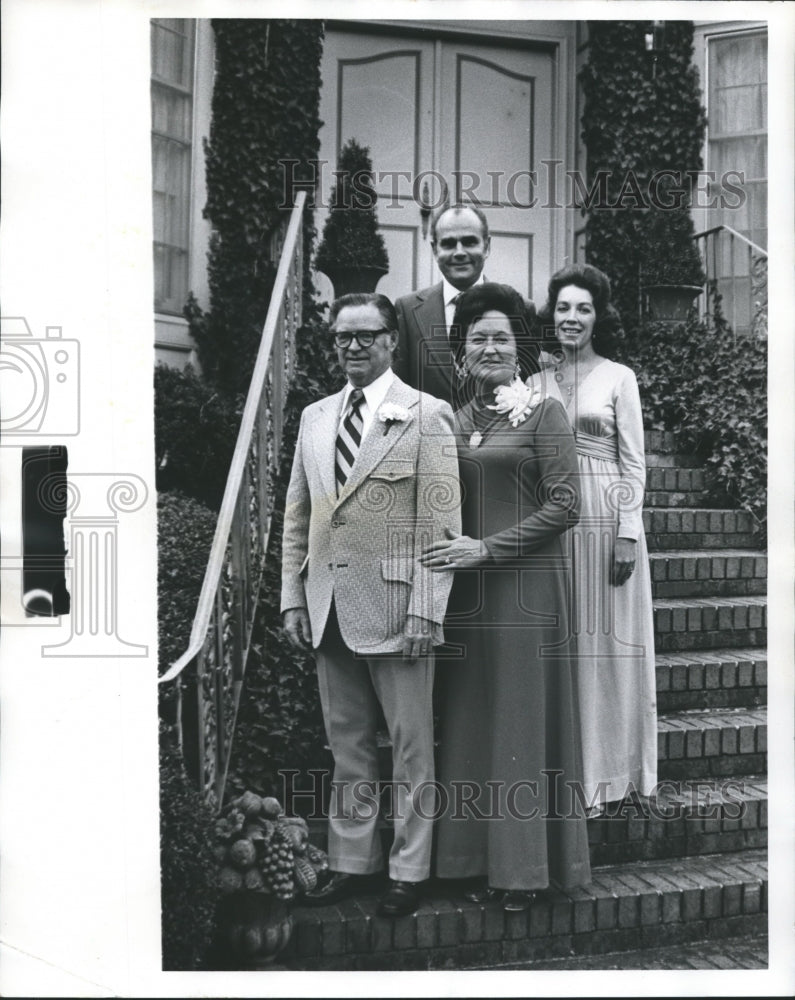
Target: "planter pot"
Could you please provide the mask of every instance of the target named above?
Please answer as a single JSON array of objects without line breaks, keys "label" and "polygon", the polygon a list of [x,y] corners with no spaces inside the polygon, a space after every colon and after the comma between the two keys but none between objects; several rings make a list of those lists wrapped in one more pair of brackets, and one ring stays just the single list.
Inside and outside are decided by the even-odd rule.
[{"label": "planter pot", "polygon": [[660,284],[643,286],[643,290],[646,300],[649,319],[659,321],[678,322],[686,320],[697,296],[701,294],[703,289],[699,286],[693,285],[671,285]]},{"label": "planter pot", "polygon": [[293,919],[289,904],[267,893],[245,890],[231,893],[220,900],[218,912],[218,927],[221,938],[234,957],[236,967],[242,969],[256,969],[269,967],[289,942],[293,928]]},{"label": "planter pot", "polygon": [[329,265],[318,269],[327,275],[333,285],[336,299],[348,293],[369,293],[374,292],[376,286],[381,277],[388,273],[388,269],[380,266],[366,266],[358,267]]}]

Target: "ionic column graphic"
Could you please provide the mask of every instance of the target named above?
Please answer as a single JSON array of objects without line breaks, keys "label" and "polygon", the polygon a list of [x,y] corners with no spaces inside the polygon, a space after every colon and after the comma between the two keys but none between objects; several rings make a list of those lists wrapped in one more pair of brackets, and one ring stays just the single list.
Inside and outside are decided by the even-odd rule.
[{"label": "ionic column graphic", "polygon": [[149,652],[146,645],[128,642],[118,635],[118,514],[136,511],[146,502],[148,490],[144,481],[136,475],[115,476],[107,474],[70,474],[65,485],[47,477],[41,482],[40,497],[42,505],[65,499],[56,492],[65,490],[67,515],[70,519],[70,540],[67,559],[67,577],[70,581],[71,603],[71,634],[67,642],[42,647],[42,655],[52,657],[143,657]]}]

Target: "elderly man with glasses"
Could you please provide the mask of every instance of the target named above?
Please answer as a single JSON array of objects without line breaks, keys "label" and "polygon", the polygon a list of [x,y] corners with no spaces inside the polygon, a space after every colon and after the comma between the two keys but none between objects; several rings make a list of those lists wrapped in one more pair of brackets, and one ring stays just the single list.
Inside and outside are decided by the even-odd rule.
[{"label": "elderly man with glasses", "polygon": [[377,824],[379,797],[376,731],[381,707],[392,739],[394,840],[389,855],[390,885],[378,904],[381,915],[397,916],[414,911],[420,902],[420,884],[429,877],[433,812],[435,807],[432,702],[435,646],[443,642],[442,628],[452,574],[433,574],[420,563],[419,555],[431,542],[460,532],[460,500],[452,411],[447,403],[405,385],[390,368],[398,337],[394,305],[381,294],[351,294],[334,301],[329,322],[346,384],[340,392],[308,406],[302,414],[285,511],[281,605],[285,629],[296,646],[315,649],[320,697],[335,767],[329,816],[330,879],[305,898],[316,905],[338,901],[357,887],[357,878],[379,872],[383,865]]}]

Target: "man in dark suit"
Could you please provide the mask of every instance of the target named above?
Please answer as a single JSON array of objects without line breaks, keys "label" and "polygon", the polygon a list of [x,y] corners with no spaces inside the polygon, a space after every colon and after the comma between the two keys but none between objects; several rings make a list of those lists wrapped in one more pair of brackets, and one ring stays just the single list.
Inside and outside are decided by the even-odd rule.
[{"label": "man in dark suit", "polygon": [[457,204],[437,212],[431,223],[431,246],[438,266],[442,274],[442,282],[396,300],[400,339],[398,355],[393,366],[397,374],[412,387],[450,401],[454,374],[449,347],[449,330],[455,310],[455,301],[460,293],[483,280],[483,268],[490,251],[490,237],[486,216],[477,206]]},{"label": "man in dark suit", "polygon": [[459,294],[483,279],[483,268],[491,248],[488,223],[482,211],[474,205],[459,204],[438,211],[431,222],[431,248],[442,275],[440,283],[402,297],[396,303],[400,336],[398,354],[393,367],[403,381],[423,392],[449,400],[452,392],[453,369],[449,345],[449,332],[455,310],[455,300]]},{"label": "man in dark suit", "polygon": [[[437,212],[431,223],[431,245],[438,266],[442,274],[442,282],[399,298],[395,304],[398,318],[399,340],[398,352],[393,362],[393,370],[410,386],[452,402],[455,372],[449,347],[449,335],[458,295],[484,280],[483,269],[490,252],[490,237],[487,219],[481,209],[471,204],[458,203],[450,207],[444,207]],[[534,303],[528,298],[526,302],[530,318],[536,315]],[[552,393],[557,393],[550,382]]]}]

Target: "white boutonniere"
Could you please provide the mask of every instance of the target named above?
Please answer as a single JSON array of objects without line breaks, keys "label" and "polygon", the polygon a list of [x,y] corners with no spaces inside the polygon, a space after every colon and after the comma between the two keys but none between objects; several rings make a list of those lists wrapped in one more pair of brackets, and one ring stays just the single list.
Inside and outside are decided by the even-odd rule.
[{"label": "white boutonniere", "polygon": [[541,400],[542,396],[541,392],[536,388],[527,385],[517,376],[509,385],[496,387],[495,391],[496,403],[487,405],[489,409],[495,410],[499,414],[505,414],[513,427],[517,427],[521,422],[525,421]]},{"label": "white boutonniere", "polygon": [[379,407],[377,414],[378,419],[384,423],[384,435],[388,432],[392,424],[405,422],[409,418],[409,413],[407,409],[397,404],[385,403]]}]

